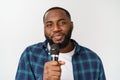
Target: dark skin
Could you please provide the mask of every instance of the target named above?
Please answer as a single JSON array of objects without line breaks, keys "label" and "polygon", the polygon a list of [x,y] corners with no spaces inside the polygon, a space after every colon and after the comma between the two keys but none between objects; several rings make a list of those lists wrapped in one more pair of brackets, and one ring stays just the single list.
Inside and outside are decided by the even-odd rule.
[{"label": "dark skin", "polygon": [[[55,9],[53,10],[48,11],[45,15],[44,22],[44,31],[45,35],[55,43],[61,43],[65,40],[65,36],[69,36],[68,34],[70,30],[72,33],[73,27],[73,23],[66,14],[63,10],[57,9]],[[44,69],[43,80],[60,80],[61,74],[61,65],[63,65],[66,63],[63,61],[48,61],[50,62],[46,62],[44,66]],[[69,38],[67,46],[63,47],[65,48],[60,49],[60,52],[64,53],[62,54],[72,51],[74,49],[74,45],[70,40]]]}]

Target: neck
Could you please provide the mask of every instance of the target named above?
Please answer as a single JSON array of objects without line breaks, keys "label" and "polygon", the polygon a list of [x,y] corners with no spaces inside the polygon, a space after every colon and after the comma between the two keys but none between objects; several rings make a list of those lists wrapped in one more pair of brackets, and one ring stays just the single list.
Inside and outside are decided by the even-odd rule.
[{"label": "neck", "polygon": [[74,43],[70,41],[69,41],[68,45],[64,48],[60,49],[61,54],[62,53],[66,53],[72,51],[74,48]]}]

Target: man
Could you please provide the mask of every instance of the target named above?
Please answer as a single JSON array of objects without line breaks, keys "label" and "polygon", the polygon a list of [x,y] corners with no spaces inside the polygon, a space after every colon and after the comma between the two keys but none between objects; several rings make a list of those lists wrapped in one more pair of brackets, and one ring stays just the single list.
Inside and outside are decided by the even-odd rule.
[{"label": "man", "polygon": [[[37,44],[27,47],[21,56],[17,72],[16,76],[16,80],[106,80],[104,72],[103,65],[99,57],[92,51],[87,48],[84,47],[79,45],[75,40],[71,39],[71,36],[73,28],[73,22],[71,21],[71,17],[68,11],[62,8],[58,7],[52,7],[46,11],[43,17],[44,28],[44,32],[46,40]],[[58,44],[59,46],[59,60],[57,61],[51,61],[50,50],[50,48],[52,44]]]}]

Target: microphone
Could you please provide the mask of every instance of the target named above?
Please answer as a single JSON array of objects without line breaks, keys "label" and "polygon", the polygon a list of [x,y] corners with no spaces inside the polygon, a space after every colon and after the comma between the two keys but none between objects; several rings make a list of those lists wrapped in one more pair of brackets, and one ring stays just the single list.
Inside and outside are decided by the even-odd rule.
[{"label": "microphone", "polygon": [[59,45],[57,44],[52,44],[51,46],[50,53],[51,57],[51,61],[58,61],[59,55]]}]

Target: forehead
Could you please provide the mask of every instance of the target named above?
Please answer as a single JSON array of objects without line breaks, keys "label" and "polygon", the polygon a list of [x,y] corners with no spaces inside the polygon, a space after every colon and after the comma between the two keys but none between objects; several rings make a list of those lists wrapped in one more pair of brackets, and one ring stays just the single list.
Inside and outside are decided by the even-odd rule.
[{"label": "forehead", "polygon": [[61,18],[64,19],[68,19],[68,17],[66,13],[65,12],[65,11],[59,9],[56,9],[48,11],[45,15],[45,22],[49,20],[52,20],[55,19],[53,20]]}]

